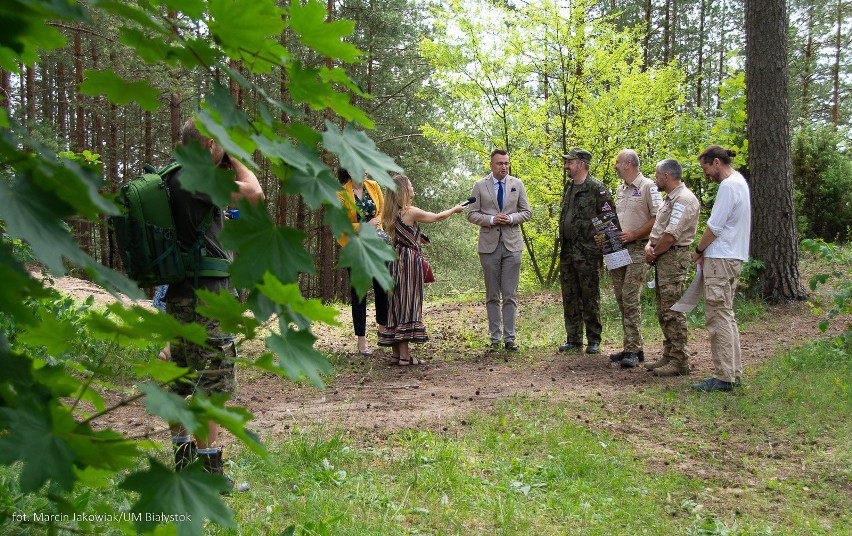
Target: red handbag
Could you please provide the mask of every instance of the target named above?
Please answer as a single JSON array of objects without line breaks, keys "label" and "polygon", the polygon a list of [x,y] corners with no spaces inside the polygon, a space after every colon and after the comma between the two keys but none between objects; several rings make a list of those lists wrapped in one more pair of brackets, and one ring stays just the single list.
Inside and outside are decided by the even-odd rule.
[{"label": "red handbag", "polygon": [[424,284],[432,283],[435,282],[435,277],[432,269],[427,259],[421,254],[422,267],[423,271],[423,280]]}]

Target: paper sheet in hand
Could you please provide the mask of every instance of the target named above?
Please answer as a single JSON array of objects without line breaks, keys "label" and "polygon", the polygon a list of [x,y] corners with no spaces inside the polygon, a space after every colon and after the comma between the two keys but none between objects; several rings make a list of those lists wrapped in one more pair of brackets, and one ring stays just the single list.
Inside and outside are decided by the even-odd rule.
[{"label": "paper sheet in hand", "polygon": [[702,265],[698,264],[696,268],[696,273],[692,282],[679,301],[674,304],[670,309],[677,312],[689,313],[693,310],[703,295],[703,274]]},{"label": "paper sheet in hand", "polygon": [[606,264],[607,269],[610,270],[623,267],[633,263],[632,262],[629,252],[625,248],[611,253],[603,255],[604,260]]}]

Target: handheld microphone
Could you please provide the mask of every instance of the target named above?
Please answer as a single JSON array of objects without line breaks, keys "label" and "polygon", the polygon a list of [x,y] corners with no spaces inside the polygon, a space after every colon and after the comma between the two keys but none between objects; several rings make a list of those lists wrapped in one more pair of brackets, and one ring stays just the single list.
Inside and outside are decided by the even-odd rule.
[{"label": "handheld microphone", "polygon": [[472,196],[465,201],[461,203],[460,202],[461,206],[466,206],[476,201],[476,197]]}]

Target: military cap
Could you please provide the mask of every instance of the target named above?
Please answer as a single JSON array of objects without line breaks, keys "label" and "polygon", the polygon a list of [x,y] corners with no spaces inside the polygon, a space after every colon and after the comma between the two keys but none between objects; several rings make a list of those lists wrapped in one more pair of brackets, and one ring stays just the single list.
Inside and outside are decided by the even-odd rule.
[{"label": "military cap", "polygon": [[573,148],[567,153],[563,155],[564,160],[572,160],[577,159],[586,161],[588,163],[591,161],[592,155],[591,153],[583,149],[579,148]]}]

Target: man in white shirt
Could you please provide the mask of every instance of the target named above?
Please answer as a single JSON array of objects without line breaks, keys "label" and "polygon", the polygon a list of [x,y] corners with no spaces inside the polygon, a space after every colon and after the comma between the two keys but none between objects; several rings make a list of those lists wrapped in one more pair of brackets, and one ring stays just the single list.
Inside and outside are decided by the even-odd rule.
[{"label": "man in white shirt", "polygon": [[698,158],[705,176],[719,184],[717,196],[705,231],[696,249],[694,261],[704,267],[705,319],[711,345],[711,352],[716,375],[692,386],[696,389],[707,392],[716,391],[730,392],[740,380],[742,372],[741,351],[737,324],[733,310],[733,303],[736,287],[744,262],[748,260],[751,228],[751,207],[749,186],[741,174],[732,168],[731,159],[737,153],[712,144]]}]

